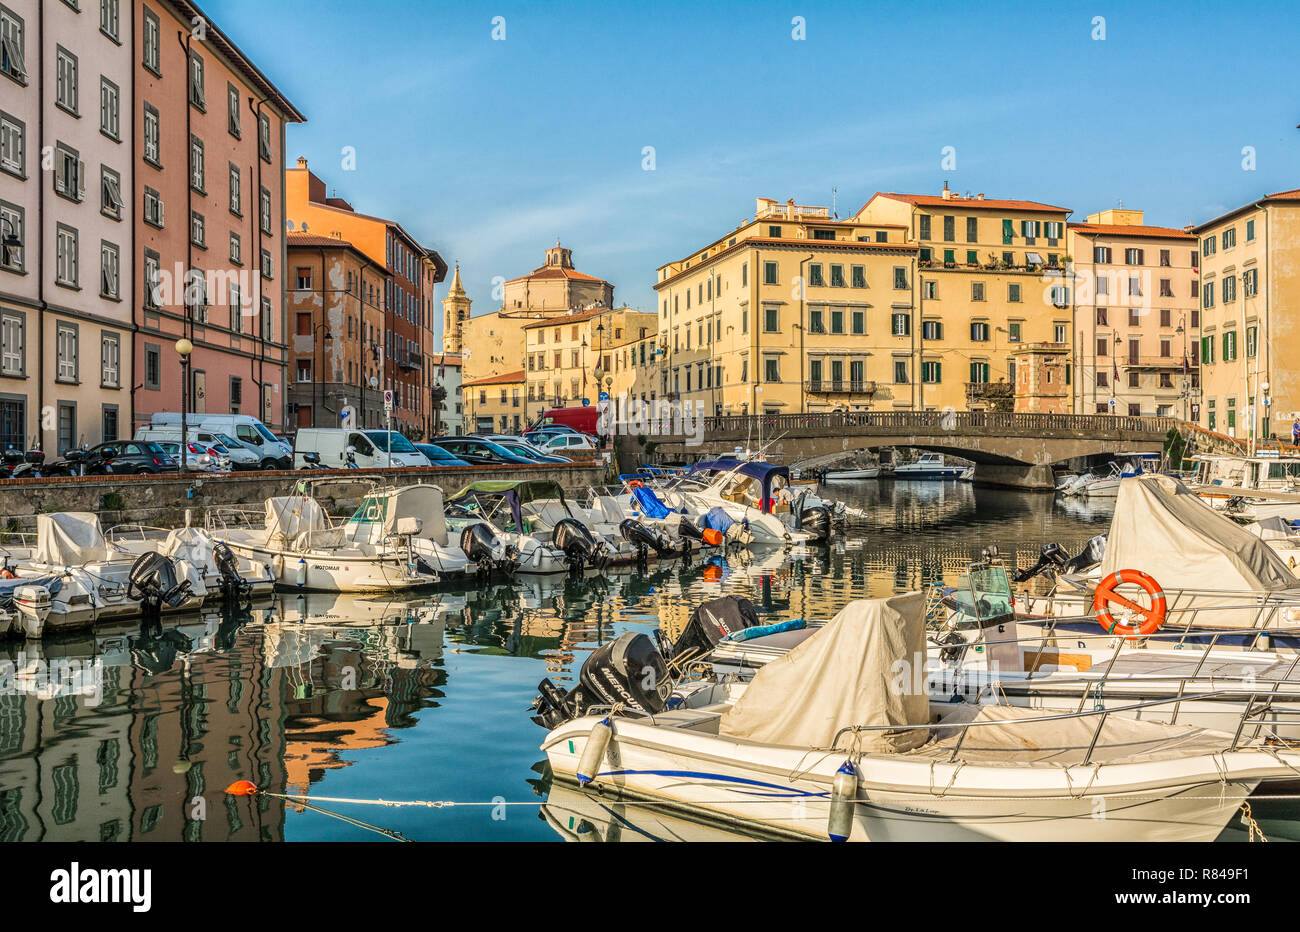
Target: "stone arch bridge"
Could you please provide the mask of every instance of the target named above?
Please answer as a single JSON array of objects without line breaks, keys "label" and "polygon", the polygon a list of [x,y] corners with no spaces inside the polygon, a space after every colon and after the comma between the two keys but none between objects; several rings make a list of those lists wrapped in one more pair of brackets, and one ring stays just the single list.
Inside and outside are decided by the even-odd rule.
[{"label": "stone arch bridge", "polygon": [[894,411],[799,414],[731,415],[703,418],[702,430],[652,436],[655,458],[665,462],[687,462],[733,455],[737,447],[756,450],[762,447],[766,459],[787,464],[839,453],[902,446],[958,456],[976,463],[975,481],[1034,490],[1054,488],[1052,465],[1078,458],[1125,452],[1161,452],[1169,430],[1179,425],[1175,418],[1100,414],[1071,415],[1030,413],[916,411]]}]

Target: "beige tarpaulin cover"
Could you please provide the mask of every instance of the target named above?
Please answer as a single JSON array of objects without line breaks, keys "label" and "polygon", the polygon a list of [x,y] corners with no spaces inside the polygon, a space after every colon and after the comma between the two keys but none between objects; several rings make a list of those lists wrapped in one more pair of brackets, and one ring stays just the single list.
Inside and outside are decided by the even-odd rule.
[{"label": "beige tarpaulin cover", "polygon": [[441,546],[447,546],[448,540],[442,490],[436,485],[418,484],[397,490],[391,495],[383,523],[383,531],[389,535],[397,533],[398,520],[403,517],[415,517],[419,519],[421,530],[415,537],[430,540]]},{"label": "beige tarpaulin cover", "polygon": [[[1202,609],[1233,604],[1247,606],[1253,601],[1249,594],[1300,589],[1300,582],[1266,541],[1216,512],[1179,481],[1170,476],[1146,475],[1121,481],[1104,557],[1100,570],[1102,578],[1120,569],[1136,569],[1152,577],[1169,594],[1171,608],[1195,606]],[[1195,623],[1201,627],[1253,627],[1259,613],[1253,606],[1232,610],[1203,611]],[[1209,594],[1192,597],[1168,591],[1182,589],[1227,591],[1241,594],[1233,598]],[[1174,613],[1168,623],[1187,624],[1188,616]]]},{"label": "beige tarpaulin cover", "polygon": [[1271,516],[1246,525],[1246,530],[1264,540],[1291,540],[1294,536],[1290,524],[1280,516]]},{"label": "beige tarpaulin cover", "polygon": [[[924,672],[926,652],[923,593],[917,592],[891,598],[852,601],[819,631],[788,653],[762,667],[737,703],[722,717],[719,733],[769,744],[803,747],[830,747],[839,728],[855,725],[902,725],[928,722],[929,708]],[[862,732],[857,746],[864,751],[901,752],[926,742],[926,730],[901,729],[893,731]]]},{"label": "beige tarpaulin cover", "polygon": [[32,562],[66,566],[75,566],[108,559],[108,550],[98,516],[93,513],[70,512],[37,515],[37,545]]},{"label": "beige tarpaulin cover", "polygon": [[327,526],[323,509],[314,499],[304,496],[272,497],[266,501],[266,516],[267,542],[272,546],[289,546],[302,532],[324,530]]}]

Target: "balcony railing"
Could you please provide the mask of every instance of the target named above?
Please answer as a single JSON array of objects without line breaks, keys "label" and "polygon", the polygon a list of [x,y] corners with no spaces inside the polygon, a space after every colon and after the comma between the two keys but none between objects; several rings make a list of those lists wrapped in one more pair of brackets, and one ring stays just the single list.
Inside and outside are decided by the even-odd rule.
[{"label": "balcony railing", "polygon": [[876,390],[876,382],[872,380],[822,380],[818,379],[808,381],[808,393],[839,393],[862,394],[874,394]]}]

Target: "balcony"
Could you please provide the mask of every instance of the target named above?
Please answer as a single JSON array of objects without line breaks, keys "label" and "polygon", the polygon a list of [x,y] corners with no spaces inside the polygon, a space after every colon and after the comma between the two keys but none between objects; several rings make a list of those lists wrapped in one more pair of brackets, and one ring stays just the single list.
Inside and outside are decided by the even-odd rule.
[{"label": "balcony", "polygon": [[876,391],[876,382],[872,380],[818,380],[809,380],[807,389],[809,393],[820,394],[857,394],[874,395]]},{"label": "balcony", "polygon": [[966,382],[966,397],[968,405],[980,404],[989,406],[996,410],[1005,410],[1010,411],[1014,406],[1014,387],[1011,383],[1004,381],[998,382]]}]

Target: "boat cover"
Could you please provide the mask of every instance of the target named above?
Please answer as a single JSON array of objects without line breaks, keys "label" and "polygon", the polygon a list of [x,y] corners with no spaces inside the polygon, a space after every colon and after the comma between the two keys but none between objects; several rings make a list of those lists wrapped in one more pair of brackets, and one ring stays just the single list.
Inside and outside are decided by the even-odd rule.
[{"label": "boat cover", "polygon": [[323,509],[315,499],[305,496],[270,497],[266,502],[266,527],[268,544],[275,546],[288,546],[303,532],[321,530],[328,526]]},{"label": "boat cover", "polygon": [[78,512],[43,514],[37,516],[37,546],[32,558],[33,562],[54,565],[71,566],[108,560],[108,549],[98,516],[94,513]]},{"label": "boat cover", "polygon": [[396,490],[391,495],[383,523],[385,534],[396,534],[399,518],[414,517],[419,519],[422,528],[415,538],[429,540],[440,546],[447,546],[448,538],[442,492],[436,485],[418,484]]},{"label": "boat cover", "polygon": [[[822,628],[781,657],[763,666],[735,705],[721,717],[720,734],[768,744],[801,747],[830,747],[839,728],[855,725],[901,725],[928,722],[929,708],[924,667],[926,653],[923,593],[915,592],[890,598],[852,601]],[[858,733],[856,745],[841,743],[867,752],[904,752],[925,743],[929,735],[925,729],[900,728]]]},{"label": "boat cover", "polygon": [[[1100,574],[1104,577],[1121,569],[1135,569],[1147,574],[1165,589],[1228,590],[1249,598],[1249,593],[1300,590],[1300,580],[1290,572],[1285,561],[1260,537],[1218,513],[1174,477],[1150,474],[1121,481]],[[1222,609],[1208,612],[1196,620],[1200,627],[1249,627],[1255,625],[1259,612],[1254,606],[1238,610]],[[1211,608],[1225,605],[1224,597],[1207,595],[1173,599],[1170,606]]]},{"label": "boat cover", "polygon": [[657,496],[652,489],[643,486],[632,489],[632,494],[636,501],[640,512],[647,518],[661,520],[667,517],[672,512]]},{"label": "boat cover", "polygon": [[184,560],[194,567],[204,570],[213,563],[214,540],[206,531],[195,527],[182,527],[171,530],[160,549],[162,554],[176,561]]},{"label": "boat cover", "polygon": [[724,534],[736,523],[725,510],[722,506],[715,506],[700,518],[701,529],[714,529]]},{"label": "boat cover", "polygon": [[1251,533],[1265,540],[1290,540],[1296,538],[1296,528],[1285,519],[1279,516],[1270,516],[1247,525],[1246,529]]}]

